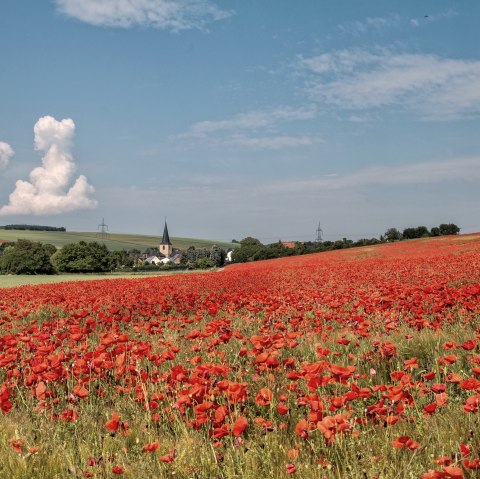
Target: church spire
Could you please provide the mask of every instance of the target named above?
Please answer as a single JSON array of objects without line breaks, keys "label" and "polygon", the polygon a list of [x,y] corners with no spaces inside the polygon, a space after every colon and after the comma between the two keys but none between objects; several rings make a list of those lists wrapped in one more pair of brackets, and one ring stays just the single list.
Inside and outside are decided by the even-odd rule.
[{"label": "church spire", "polygon": [[160,244],[165,245],[172,245],[172,243],[170,241],[167,224],[166,220],[165,218],[164,233],[163,231],[162,243]]}]

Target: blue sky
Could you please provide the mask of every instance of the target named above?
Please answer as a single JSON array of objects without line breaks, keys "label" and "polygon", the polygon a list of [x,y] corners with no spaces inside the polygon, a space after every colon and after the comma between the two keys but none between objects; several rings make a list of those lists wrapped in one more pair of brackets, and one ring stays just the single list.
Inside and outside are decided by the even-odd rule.
[{"label": "blue sky", "polygon": [[250,0],[2,0],[0,7],[0,224],[29,223],[63,226],[70,230],[93,231],[104,217],[110,231],[161,234],[165,215],[172,235],[228,240],[252,235],[264,241],[314,239],[319,220],[326,239],[380,236],[386,229],[454,222],[465,232],[480,231],[480,52],[480,2],[433,0],[416,1]]}]

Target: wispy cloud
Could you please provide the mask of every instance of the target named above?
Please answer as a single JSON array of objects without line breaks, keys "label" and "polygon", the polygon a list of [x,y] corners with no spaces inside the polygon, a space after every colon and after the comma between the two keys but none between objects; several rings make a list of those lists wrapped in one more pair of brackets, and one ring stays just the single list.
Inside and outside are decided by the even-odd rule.
[{"label": "wispy cloud", "polygon": [[472,60],[446,58],[430,54],[420,54],[398,53],[385,49],[370,50],[352,49],[326,53],[313,57],[300,59],[300,65],[307,73],[306,91],[312,99],[344,109],[355,110],[392,106],[418,111],[424,119],[445,120],[479,115],[480,111],[480,61]]},{"label": "wispy cloud", "polygon": [[14,156],[14,151],[12,147],[7,143],[2,141],[0,141],[0,170],[6,168],[9,163],[10,159]]},{"label": "wispy cloud", "polygon": [[433,184],[458,180],[476,182],[480,181],[480,157],[463,158],[439,161],[423,162],[409,165],[395,166],[375,166],[343,175],[337,174],[308,179],[272,182],[267,188],[272,192],[305,192],[313,190],[340,190],[360,188],[373,185],[386,186],[397,186],[419,184]]},{"label": "wispy cloud", "polygon": [[368,17],[363,20],[350,21],[340,24],[337,28],[344,33],[355,34],[364,34],[372,31],[373,30],[382,30],[386,28],[396,28],[408,22],[397,14],[393,14],[383,17]]},{"label": "wispy cloud", "polygon": [[214,121],[208,120],[195,123],[191,128],[191,135],[201,137],[217,132],[226,131],[251,130],[261,128],[271,128],[283,122],[311,119],[315,117],[315,109],[311,108],[303,109],[297,109],[289,107],[280,107],[278,108],[263,110],[256,110],[239,114],[227,119]]},{"label": "wispy cloud", "polygon": [[94,191],[92,186],[88,184],[86,177],[81,175],[72,183],[76,167],[71,151],[75,127],[74,123],[70,118],[59,121],[50,116],[46,116],[39,119],[34,127],[35,141],[35,149],[44,153],[42,160],[42,166],[35,168],[30,172],[30,181],[18,180],[15,189],[10,195],[8,204],[0,208],[0,216],[29,214],[38,215],[57,214],[96,207],[97,202],[89,197]]},{"label": "wispy cloud", "polygon": [[144,26],[168,30],[175,32],[191,29],[205,29],[209,23],[227,18],[232,15],[232,12],[222,9],[209,0],[80,0],[54,0],[58,11],[70,17],[92,25],[99,26],[127,28],[135,26]]},{"label": "wispy cloud", "polygon": [[280,107],[262,110],[254,110],[246,112],[221,120],[206,120],[193,124],[188,132],[177,136],[171,139],[188,139],[206,142],[212,146],[231,147],[238,147],[261,150],[266,149],[274,150],[283,148],[304,146],[308,146],[322,141],[320,139],[310,135],[295,136],[281,133],[281,125],[285,123],[308,120],[315,118],[316,114],[315,108],[303,108]]},{"label": "wispy cloud", "polygon": [[307,135],[298,137],[285,135],[274,136],[252,137],[241,135],[233,135],[220,141],[221,145],[235,147],[236,146],[260,150],[268,149],[269,150],[277,150],[285,148],[308,146],[321,142],[320,139]]},{"label": "wispy cloud", "polygon": [[343,33],[356,36],[375,33],[373,32],[383,32],[387,29],[406,29],[416,27],[426,26],[432,23],[449,19],[459,15],[453,8],[442,12],[426,12],[420,16],[411,18],[397,14],[391,14],[380,17],[368,17],[362,20],[349,21],[342,23],[337,26],[338,30]]},{"label": "wispy cloud", "polygon": [[419,27],[423,25],[427,25],[433,22],[447,20],[454,17],[458,16],[458,12],[452,9],[441,12],[426,12],[423,16],[419,17],[415,17],[410,19],[410,25],[414,27]]}]

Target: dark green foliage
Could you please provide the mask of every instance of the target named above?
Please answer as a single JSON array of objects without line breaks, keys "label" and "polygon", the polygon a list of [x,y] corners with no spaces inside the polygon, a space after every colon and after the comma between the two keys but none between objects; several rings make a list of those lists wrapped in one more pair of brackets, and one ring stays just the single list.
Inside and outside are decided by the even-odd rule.
[{"label": "dark green foliage", "polygon": [[21,230],[26,231],[24,230],[33,231],[58,231],[65,232],[67,228],[63,227],[42,226],[40,225],[30,225],[24,224],[22,225],[6,225],[2,227],[1,228],[1,229],[10,230]]},{"label": "dark green foliage", "polygon": [[3,254],[0,259],[0,272],[4,274],[54,274],[56,271],[50,260],[51,254],[51,245],[44,246],[40,243],[27,240],[19,240],[15,243],[7,247],[3,250]]},{"label": "dark green foliage", "polygon": [[131,268],[134,264],[134,259],[128,254],[130,253],[125,250],[110,251],[110,256],[111,264],[113,269],[118,269]]},{"label": "dark green foliage", "polygon": [[356,241],[354,244],[354,246],[369,246],[379,244],[385,241],[380,239],[374,238],[369,238],[371,239],[364,238],[366,239],[361,239]]},{"label": "dark green foliage", "polygon": [[195,268],[205,269],[213,267],[220,267],[224,265],[226,254],[226,250],[215,245],[210,248],[195,248],[194,246],[190,246],[182,258],[182,264],[186,265],[190,269],[197,269]]},{"label": "dark green foliage", "polygon": [[211,259],[207,258],[199,258],[196,262],[196,268],[203,269],[208,269],[214,267],[215,265]]},{"label": "dark green foliage", "polygon": [[3,242],[1,243],[0,244],[0,257],[3,253],[3,252],[7,247],[14,246],[15,243],[13,242]]},{"label": "dark green foliage", "polygon": [[404,230],[402,235],[404,239],[412,239],[425,237],[429,237],[430,235],[429,231],[428,230],[425,226],[417,226],[419,227],[411,228],[407,228]]},{"label": "dark green foliage", "polygon": [[434,227],[429,231],[425,226],[411,227],[404,229],[403,234],[403,239],[411,239],[429,237],[434,236],[455,235],[460,232],[460,228],[456,225],[451,223],[452,224],[442,224],[438,227]]},{"label": "dark green foliage", "polygon": [[266,259],[265,252],[264,253],[265,247],[259,240],[251,241],[255,239],[250,237],[249,237],[239,242],[241,246],[233,251],[232,258],[234,262],[240,262],[255,261],[261,259]]},{"label": "dark green foliage", "polygon": [[396,228],[390,228],[385,232],[384,236],[385,240],[390,242],[394,241],[397,241],[402,239],[402,235],[400,231]]},{"label": "dark green foliage", "polygon": [[214,245],[212,247],[210,251],[210,259],[214,265],[216,267],[220,267],[224,265],[226,256],[226,251],[218,246]]},{"label": "dark green foliage", "polygon": [[449,224],[440,224],[439,229],[440,235],[456,235],[460,232],[460,228],[456,225],[451,223]]},{"label": "dark green foliage", "polygon": [[57,252],[57,248],[53,245],[49,243],[44,243],[43,246],[44,250],[49,254],[49,258],[50,257]]},{"label": "dark green foliage", "polygon": [[243,247],[244,246],[261,246],[262,244],[258,239],[251,237],[246,237],[240,241],[240,245]]},{"label": "dark green foliage", "polygon": [[297,242],[294,248],[290,248],[285,246],[279,241],[275,243],[264,245],[256,238],[248,237],[240,242],[240,248],[236,248],[233,252],[232,257],[233,262],[245,262],[277,258],[282,257],[298,255],[335,249],[341,249],[345,247],[350,247],[354,244],[349,240],[340,240],[334,243],[330,242],[317,243],[311,242]]},{"label": "dark green foliage", "polygon": [[190,246],[187,250],[186,254],[183,257],[185,262],[193,265],[197,259],[196,250],[195,246]]},{"label": "dark green foliage", "polygon": [[92,242],[88,243],[81,241],[82,242],[67,244],[51,258],[58,271],[64,272],[87,273],[100,272],[105,272],[113,270],[113,263],[108,248],[104,245],[97,242]]}]

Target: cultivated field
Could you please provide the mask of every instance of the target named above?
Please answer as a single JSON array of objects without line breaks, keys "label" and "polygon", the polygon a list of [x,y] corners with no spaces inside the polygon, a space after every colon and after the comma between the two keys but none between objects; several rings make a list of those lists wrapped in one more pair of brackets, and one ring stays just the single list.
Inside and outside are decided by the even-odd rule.
[{"label": "cultivated field", "polygon": [[176,270],[171,271],[159,271],[135,273],[120,273],[76,274],[63,273],[56,275],[0,275],[0,289],[28,285],[50,284],[73,281],[82,281],[103,280],[129,278],[144,278],[158,276],[169,276],[175,274],[191,274],[199,271]]},{"label": "cultivated field", "polygon": [[[15,241],[19,239],[26,239],[43,243],[49,243],[55,245],[58,249],[69,243],[75,243],[80,241],[93,242],[91,241],[103,242],[111,250],[123,250],[138,249],[142,251],[149,247],[158,247],[162,238],[161,236],[131,235],[132,234],[111,233],[104,239],[101,238],[98,232],[72,232],[68,231],[64,232],[36,231],[8,230],[0,229],[0,241]],[[175,248],[186,249],[190,246],[201,247],[210,247],[215,244],[223,248],[235,247],[233,243],[219,242],[211,240],[172,237],[171,240]]]},{"label": "cultivated field", "polygon": [[0,295],[0,478],[126,477],[133,478],[378,478],[477,478],[480,471],[480,236],[468,235],[405,242],[233,266],[216,273],[102,281],[77,282],[3,289]]}]

